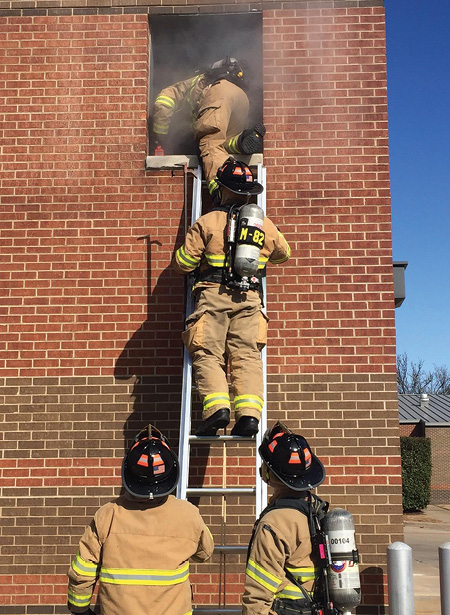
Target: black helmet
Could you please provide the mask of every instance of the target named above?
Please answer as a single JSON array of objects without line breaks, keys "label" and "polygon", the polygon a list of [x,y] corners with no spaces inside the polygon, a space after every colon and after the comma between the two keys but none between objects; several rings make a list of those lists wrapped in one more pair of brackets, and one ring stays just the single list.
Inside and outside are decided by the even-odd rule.
[{"label": "black helmet", "polygon": [[246,61],[239,61],[232,57],[226,56],[226,57],[215,62],[206,70],[205,75],[208,82],[212,83],[221,79],[227,79],[245,90],[247,83],[245,74],[246,70]]},{"label": "black helmet", "polygon": [[264,189],[262,185],[256,181],[250,168],[245,163],[235,160],[229,159],[217,170],[217,183],[235,193],[238,194],[256,195],[261,193]]},{"label": "black helmet", "polygon": [[138,433],[123,460],[122,467],[122,481],[126,490],[135,497],[152,499],[156,497],[164,497],[173,491],[178,481],[179,466],[177,456],[171,449],[168,441],[162,433],[152,425],[148,425],[145,429]]},{"label": "black helmet", "polygon": [[262,442],[259,448],[259,452],[264,462],[278,479],[292,490],[301,491],[312,489],[320,485],[325,480],[325,470],[323,465],[320,461],[312,452],[306,440],[301,435],[293,434],[282,422],[277,422],[273,427],[265,432]]}]

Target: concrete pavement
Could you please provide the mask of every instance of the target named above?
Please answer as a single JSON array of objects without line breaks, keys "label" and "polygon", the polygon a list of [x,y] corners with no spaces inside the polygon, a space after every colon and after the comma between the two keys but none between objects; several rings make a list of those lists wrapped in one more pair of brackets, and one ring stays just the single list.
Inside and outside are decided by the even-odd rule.
[{"label": "concrete pavement", "polygon": [[430,506],[422,513],[405,515],[404,531],[405,535],[404,542],[412,548],[413,562],[415,615],[436,615],[440,613],[439,551],[439,546],[446,542],[450,542],[450,505]]}]

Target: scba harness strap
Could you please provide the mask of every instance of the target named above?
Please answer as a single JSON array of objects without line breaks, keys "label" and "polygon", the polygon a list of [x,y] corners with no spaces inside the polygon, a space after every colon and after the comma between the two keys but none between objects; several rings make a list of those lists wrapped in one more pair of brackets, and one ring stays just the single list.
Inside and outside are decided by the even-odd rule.
[{"label": "scba harness strap", "polygon": [[287,508],[297,510],[307,517],[312,546],[312,558],[315,568],[319,568],[320,572],[315,579],[311,596],[285,564],[284,568],[285,576],[301,591],[303,598],[294,600],[281,598],[275,598],[271,609],[278,615],[323,615],[334,611],[329,601],[326,570],[330,560],[326,538],[321,526],[329,507],[329,503],[308,491],[306,499],[294,498],[279,498],[265,508],[254,525],[247,553],[247,563],[249,559],[256,531],[263,517],[269,512],[276,509]]}]

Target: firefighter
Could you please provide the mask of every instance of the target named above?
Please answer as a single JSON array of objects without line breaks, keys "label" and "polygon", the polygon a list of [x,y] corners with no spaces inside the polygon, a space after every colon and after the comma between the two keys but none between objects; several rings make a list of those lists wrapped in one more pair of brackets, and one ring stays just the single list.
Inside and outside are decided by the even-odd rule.
[{"label": "firefighter", "polygon": [[262,312],[261,289],[261,274],[267,262],[283,263],[290,257],[290,249],[288,243],[272,221],[263,215],[262,229],[265,240],[255,264],[260,273],[253,285],[245,292],[239,288],[237,280],[226,279],[225,275],[232,266],[225,236],[228,219],[231,208],[245,206],[252,196],[262,192],[263,186],[256,181],[249,167],[240,161],[229,160],[218,170],[217,180],[221,190],[221,202],[208,213],[200,217],[188,231],[183,245],[176,251],[172,266],[181,274],[195,271],[193,292],[196,301],[194,310],[187,320],[183,340],[192,357],[196,381],[203,405],[203,421],[195,433],[200,436],[216,435],[218,429],[223,428],[229,423],[231,406],[226,371],[228,358],[234,400],[235,424],[230,434],[241,436],[252,436],[257,433],[260,415],[263,405],[263,370],[260,352],[267,342],[267,316]]},{"label": "firefighter", "polygon": [[262,478],[274,491],[268,506],[262,513],[255,525],[248,552],[245,587],[242,603],[242,615],[267,615],[272,612],[281,615],[312,614],[311,604],[313,586],[319,573],[313,553],[309,520],[312,511],[310,507],[326,512],[328,505],[311,494],[309,490],[317,487],[325,480],[325,470],[321,462],[312,452],[306,440],[300,435],[292,433],[284,424],[279,422],[265,432],[259,451],[262,461],[260,470]]},{"label": "firefighter", "polygon": [[122,479],[124,495],[100,508],[81,538],[78,551],[69,569],[68,608],[72,613],[88,615],[94,587],[99,579],[98,597],[103,615],[174,615],[185,615],[192,611],[189,577],[189,559],[199,562],[207,560],[213,552],[213,539],[197,508],[188,502],[170,495],[176,486],[178,479],[178,461],[167,440],[157,429],[149,425],[136,436],[122,463]]},{"label": "firefighter", "polygon": [[249,111],[249,100],[245,90],[247,85],[243,68],[236,59],[228,57],[214,63],[209,70],[183,81],[178,82],[162,90],[156,99],[154,106],[153,124],[154,142],[156,146],[161,145],[163,151],[166,146],[170,123],[174,113],[186,104],[190,108],[194,138],[198,143],[205,176],[210,194],[218,198],[216,176],[217,169],[222,166],[230,154],[250,154],[262,151],[262,142],[266,131],[264,125],[260,123],[251,128],[245,129]]}]

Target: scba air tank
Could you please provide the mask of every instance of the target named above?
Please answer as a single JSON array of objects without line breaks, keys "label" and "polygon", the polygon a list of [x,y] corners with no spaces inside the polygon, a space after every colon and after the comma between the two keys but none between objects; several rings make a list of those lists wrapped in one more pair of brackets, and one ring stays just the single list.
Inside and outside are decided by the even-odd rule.
[{"label": "scba air tank", "polygon": [[328,569],[328,583],[330,598],[338,609],[348,614],[354,607],[358,606],[361,600],[359,569],[359,558],[355,540],[355,534],[353,516],[343,508],[335,508],[326,515],[324,522],[324,528],[329,540],[331,563]]},{"label": "scba air tank", "polygon": [[242,206],[239,212],[239,216],[235,251],[234,256],[234,269],[239,276],[249,278],[256,275],[258,271],[259,259],[260,251],[264,245],[265,235],[263,230],[264,214],[263,210],[256,204],[247,204]]}]

